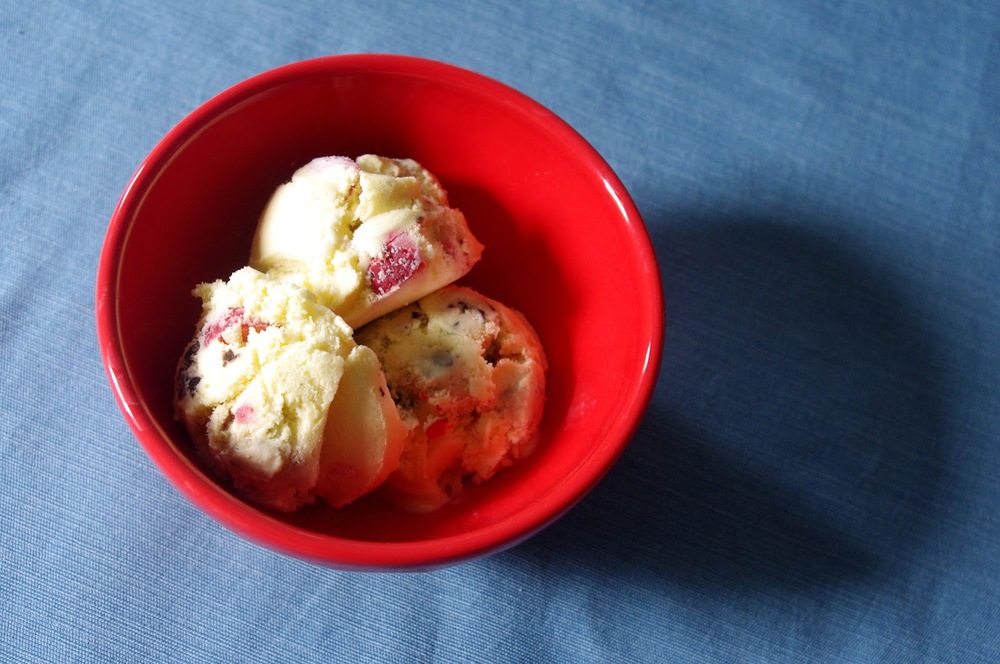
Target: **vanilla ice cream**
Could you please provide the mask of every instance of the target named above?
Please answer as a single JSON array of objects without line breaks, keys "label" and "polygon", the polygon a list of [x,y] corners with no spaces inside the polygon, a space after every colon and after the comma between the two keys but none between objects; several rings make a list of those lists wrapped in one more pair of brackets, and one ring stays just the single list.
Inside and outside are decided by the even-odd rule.
[{"label": "vanilla ice cream", "polygon": [[[176,375],[175,409],[201,455],[216,472],[231,479],[237,492],[258,506],[283,511],[294,510],[327,492],[337,504],[345,504],[378,485],[397,464],[406,429],[389,399],[365,396],[386,389],[383,375],[367,349],[359,349],[352,338],[352,329],[304,289],[247,267],[235,272],[228,281],[200,284],[192,292],[202,299],[202,314],[194,337],[182,355]],[[346,481],[334,488],[320,479],[321,468],[337,468]],[[345,451],[344,432],[357,433],[358,448]],[[353,385],[363,376],[366,389]],[[344,382],[350,387],[340,397]]]},{"label": "vanilla ice cream", "polygon": [[260,217],[248,263],[256,269],[307,288],[315,294],[319,302],[344,318],[353,329],[460,278],[479,260],[483,248],[470,231],[462,212],[449,206],[447,196],[437,179],[413,160],[364,155],[354,160],[342,157],[317,158],[295,171],[290,181],[277,188]]}]

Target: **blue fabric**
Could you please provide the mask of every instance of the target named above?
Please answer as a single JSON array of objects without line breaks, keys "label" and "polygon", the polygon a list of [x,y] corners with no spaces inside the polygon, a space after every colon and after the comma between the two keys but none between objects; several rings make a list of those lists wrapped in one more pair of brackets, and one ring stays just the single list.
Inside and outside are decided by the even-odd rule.
[{"label": "blue fabric", "polygon": [[[0,659],[7,661],[869,662],[1000,661],[1000,6],[987,0],[853,2],[727,1],[492,3],[442,2],[7,2],[0,11],[0,409]],[[107,220],[133,170],[161,136],[199,103],[230,85],[273,66],[324,54],[369,51],[412,54],[452,62],[506,82],[556,111],[590,141],[618,172],[644,216],[661,261],[669,318],[663,365],[652,407],[625,456],[597,490],[561,521],[521,546],[489,558],[422,575],[331,572],[248,544],[199,513],[160,476],[132,437],[111,396],[97,350],[93,310],[95,270]]]}]

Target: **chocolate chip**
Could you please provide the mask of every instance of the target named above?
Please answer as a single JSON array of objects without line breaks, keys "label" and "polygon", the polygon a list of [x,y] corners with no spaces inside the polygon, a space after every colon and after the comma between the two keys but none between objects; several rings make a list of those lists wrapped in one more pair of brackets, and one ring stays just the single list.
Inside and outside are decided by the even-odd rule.
[{"label": "chocolate chip", "polygon": [[193,364],[195,355],[200,348],[200,344],[196,339],[189,344],[183,355],[181,366],[182,370],[188,368]]},{"label": "chocolate chip", "polygon": [[434,352],[431,359],[434,365],[443,368],[449,368],[454,365],[455,360],[454,356],[447,350],[442,349]]},{"label": "chocolate chip", "polygon": [[502,358],[500,341],[498,337],[495,337],[491,342],[484,353],[484,360],[492,366],[495,366],[498,361]]},{"label": "chocolate chip", "polygon": [[232,349],[227,348],[223,354],[222,359],[224,366],[236,359],[237,355]]},{"label": "chocolate chip", "polygon": [[415,405],[415,400],[411,394],[398,390],[394,389],[392,385],[390,385],[390,395],[397,407],[404,410],[412,410]]}]

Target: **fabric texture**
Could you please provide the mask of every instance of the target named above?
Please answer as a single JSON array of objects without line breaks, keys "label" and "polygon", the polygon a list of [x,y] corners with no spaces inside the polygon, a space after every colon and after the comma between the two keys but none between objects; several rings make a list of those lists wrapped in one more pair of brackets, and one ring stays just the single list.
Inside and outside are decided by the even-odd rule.
[{"label": "fabric texture", "polygon": [[[728,1],[624,2],[219,2],[6,2],[0,12],[0,358],[0,661],[829,662],[1000,661],[1000,9],[986,0],[853,2]],[[109,217],[131,174],[162,135],[208,97],[260,71],[312,56],[356,52],[395,52],[446,61],[501,80],[552,109],[591,142],[621,177],[643,215],[660,260],[668,318],[661,372],[651,407],[626,454],[598,488],[568,515],[532,539],[504,553],[431,573],[381,574],[335,572],[270,552],[237,537],[198,511],[161,476],[132,436],[112,398],[97,347],[93,308],[96,266]]]}]

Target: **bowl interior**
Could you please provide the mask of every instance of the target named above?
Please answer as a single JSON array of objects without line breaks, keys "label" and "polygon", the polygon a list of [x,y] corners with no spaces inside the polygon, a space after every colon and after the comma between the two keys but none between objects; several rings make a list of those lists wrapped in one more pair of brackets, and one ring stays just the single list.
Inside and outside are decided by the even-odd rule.
[{"label": "bowl interior", "polygon": [[[248,80],[207,103],[174,129],[144,162],[115,212],[99,277],[99,322],[104,298],[114,344],[101,340],[109,370],[126,413],[141,442],[180,489],[223,522],[269,545],[323,558],[324,535],[365,543],[437,542],[439,557],[466,555],[476,546],[512,544],[564,511],[609,468],[634,429],[655,381],[662,333],[662,312],[657,269],[641,220],[617,179],[589,146],[556,117],[512,90],[469,72],[426,61],[372,56],[365,58],[332,58],[293,65]],[[189,292],[198,282],[225,277],[245,264],[258,215],[272,190],[312,157],[336,154],[354,156],[368,152],[416,159],[437,175],[486,248],[483,259],[462,282],[523,312],[538,331],[549,357],[548,398],[539,447],[535,455],[432,515],[405,515],[371,497],[339,511],[318,505],[291,515],[265,515],[233,498],[204,474],[171,410],[172,379],[179,354],[193,332],[200,304]],[[447,551],[447,540],[488,531],[492,539]]]}]

